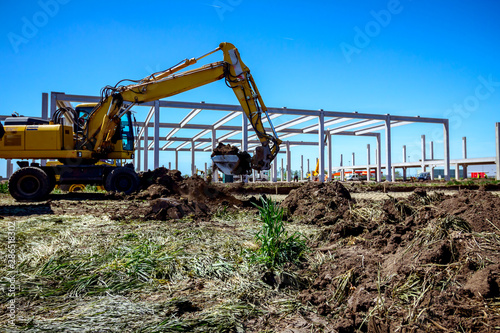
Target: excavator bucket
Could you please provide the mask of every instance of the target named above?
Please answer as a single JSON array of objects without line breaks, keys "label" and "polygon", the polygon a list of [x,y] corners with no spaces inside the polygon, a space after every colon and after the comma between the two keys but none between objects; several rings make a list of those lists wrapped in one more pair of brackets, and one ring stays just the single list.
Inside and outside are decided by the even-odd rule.
[{"label": "excavator bucket", "polygon": [[212,160],[216,165],[224,174],[231,175],[249,175],[252,170],[252,157],[246,152],[240,152],[238,148],[234,146],[229,145],[224,145],[223,143],[219,143],[219,144],[212,154]]},{"label": "excavator bucket", "polygon": [[239,159],[237,155],[217,155],[212,157],[212,160],[216,165],[220,171],[227,175],[233,175],[237,174],[236,171],[237,167],[239,164]]}]

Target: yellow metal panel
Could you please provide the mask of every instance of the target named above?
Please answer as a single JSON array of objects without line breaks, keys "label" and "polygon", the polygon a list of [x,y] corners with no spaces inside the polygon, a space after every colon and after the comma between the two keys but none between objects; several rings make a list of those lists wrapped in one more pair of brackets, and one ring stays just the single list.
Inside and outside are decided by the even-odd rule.
[{"label": "yellow metal panel", "polygon": [[25,126],[4,126],[5,134],[0,140],[0,150],[5,151],[15,151],[24,150],[24,140]]},{"label": "yellow metal panel", "polygon": [[74,143],[73,130],[72,126],[64,126],[63,129],[63,149],[67,150],[71,150],[74,149]]},{"label": "yellow metal panel", "polygon": [[79,159],[77,158],[88,159],[93,158],[91,151],[64,150],[38,150],[8,151],[0,149],[0,158],[15,159],[53,159],[66,158]]},{"label": "yellow metal panel", "polygon": [[27,125],[26,128],[26,137],[25,150],[61,150],[62,146],[61,137],[62,125]]}]

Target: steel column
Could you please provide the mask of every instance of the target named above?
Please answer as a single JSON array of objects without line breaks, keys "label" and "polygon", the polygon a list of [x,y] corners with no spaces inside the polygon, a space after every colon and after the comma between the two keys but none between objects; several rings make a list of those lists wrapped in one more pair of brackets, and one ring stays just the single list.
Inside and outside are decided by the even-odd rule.
[{"label": "steel column", "polygon": [[148,154],[149,150],[148,145],[149,147],[148,136],[148,128],[146,125],[144,128],[144,143],[143,141],[144,147],[144,162],[143,160],[144,167],[143,171],[148,171]]},{"label": "steel column", "polygon": [[175,170],[179,170],[178,163],[179,159],[178,157],[179,153],[176,149],[175,154]]},{"label": "steel column", "polygon": [[242,150],[244,151],[248,151],[248,119],[244,113],[242,113]]},{"label": "steel column", "polygon": [[497,122],[495,125],[495,130],[496,136],[495,134],[496,140],[496,180],[500,180],[500,122]]},{"label": "steel column", "polygon": [[284,180],[284,161],[285,160],[281,159],[281,174],[280,179],[282,183]]},{"label": "steel column", "polygon": [[[430,159],[433,160],[434,160],[434,148],[433,141],[431,141],[430,144]],[[434,180],[434,165],[432,165],[430,166],[431,170],[431,180]]]},{"label": "steel column", "polygon": [[272,180],[275,184],[277,181],[278,167],[277,158],[275,158],[272,163],[273,163],[273,175]]},{"label": "steel column", "polygon": [[287,167],[287,174],[286,176],[287,182],[291,182],[291,156],[290,143],[288,140],[286,143],[286,149]]},{"label": "steel column", "polygon": [[[212,128],[211,133],[211,148],[212,154],[216,148],[217,143],[216,134],[216,129]],[[216,164],[212,162],[212,182],[217,183],[218,181],[218,173]]]},{"label": "steel column", "polygon": [[159,139],[160,131],[160,109],[159,102],[157,99],[154,104],[154,167],[155,169],[159,167],[159,163],[160,137]]},{"label": "steel column", "polygon": [[[42,119],[48,119],[48,118],[49,98],[47,93],[42,93],[42,104],[41,115]],[[46,159],[42,159],[41,161],[41,165],[44,166],[46,165]]]},{"label": "steel column", "polygon": [[138,140],[137,143],[136,151],[135,153],[137,161],[136,167],[136,171],[141,171],[141,151],[140,153],[141,145],[141,140]]},{"label": "steel column", "polygon": [[340,180],[343,181],[345,180],[345,172],[343,166],[343,154],[341,154],[340,157],[340,165],[341,169]]},{"label": "steel column", "polygon": [[57,93],[53,92],[51,92],[50,99],[51,97],[50,108],[50,118],[51,120],[53,116],[57,109]]},{"label": "steel column", "polygon": [[7,159],[6,162],[6,166],[7,178],[9,179],[13,173],[13,166],[12,161],[11,159]]},{"label": "steel column", "polygon": [[198,172],[196,172],[195,157],[195,144],[194,140],[192,141],[191,142],[191,167],[192,175],[194,175]]},{"label": "steel column", "polygon": [[370,179],[370,144],[367,144],[367,181],[371,180]]},{"label": "steel column", "polygon": [[426,166],[425,161],[426,157],[425,140],[425,135],[421,135],[421,172],[426,172]]},{"label": "steel column", "polygon": [[303,180],[304,172],[304,159],[302,154],[301,156],[301,175],[300,179],[301,181]]},{"label": "steel column", "polygon": [[318,118],[318,134],[319,156],[319,182],[323,183],[325,179],[324,171],[325,169],[325,146],[324,119],[324,112],[321,108],[320,113],[320,114]]},{"label": "steel column", "polygon": [[[407,162],[406,149],[406,145],[403,145],[403,153],[402,151],[403,157],[403,163],[405,163]],[[403,180],[406,181],[407,179],[407,169],[405,166],[403,169]]]},{"label": "steel column", "polygon": [[446,181],[450,181],[450,158],[449,137],[449,121],[450,120],[446,119],[443,122],[443,131],[444,153],[444,177]]},{"label": "steel column", "polygon": [[332,173],[332,163],[333,157],[332,152],[333,154],[332,147],[332,136],[330,132],[328,130],[327,135],[327,148],[328,168],[328,179],[329,181],[333,180]]},{"label": "steel column", "polygon": [[377,135],[376,139],[377,143],[376,155],[377,173],[377,178],[376,176],[377,182],[381,182],[382,181],[381,176],[381,167],[382,169],[381,162],[381,139],[380,135]]},{"label": "steel column", "polygon": [[391,170],[392,166],[391,155],[391,131],[390,122],[391,118],[388,114],[385,120],[385,130],[386,138],[385,136],[386,146],[386,181],[392,181],[392,174]]},{"label": "steel column", "polygon": [[[462,137],[462,145],[463,155],[463,159],[467,159],[467,146],[466,137]],[[466,179],[467,177],[467,165],[465,164],[462,165],[463,171],[463,178]]]}]

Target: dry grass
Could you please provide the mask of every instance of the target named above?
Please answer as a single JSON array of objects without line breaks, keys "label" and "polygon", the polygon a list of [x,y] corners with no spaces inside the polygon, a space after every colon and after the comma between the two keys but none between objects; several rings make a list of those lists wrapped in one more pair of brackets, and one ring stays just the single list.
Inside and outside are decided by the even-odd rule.
[{"label": "dry grass", "polygon": [[[259,228],[256,213],[225,211],[215,217],[213,221],[196,223],[188,219],[167,222],[159,221],[128,221],[124,223],[111,220],[106,216],[49,215],[6,218],[0,221],[0,228],[5,228],[9,221],[17,220],[17,280],[19,288],[16,294],[16,325],[28,332],[54,331],[83,332],[107,331],[114,332],[134,331],[153,332],[230,332],[242,330],[245,320],[264,314],[294,316],[301,307],[293,290],[279,290],[261,281],[266,268],[249,260],[255,249],[254,236]],[[299,232],[308,237],[316,233],[315,227],[289,224],[290,232]],[[0,325],[3,330],[8,330],[6,310],[0,310]],[[0,236],[0,251],[5,254],[7,239],[3,232]],[[8,268],[1,265],[0,274],[4,277]],[[6,287],[9,282],[2,278],[1,283]]]}]

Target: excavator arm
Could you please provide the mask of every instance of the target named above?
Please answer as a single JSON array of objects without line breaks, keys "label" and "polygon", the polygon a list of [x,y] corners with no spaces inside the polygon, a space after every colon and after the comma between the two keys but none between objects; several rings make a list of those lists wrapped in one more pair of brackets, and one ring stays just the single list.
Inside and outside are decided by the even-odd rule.
[{"label": "excavator arm", "polygon": [[[120,119],[133,105],[169,97],[205,85],[218,80],[225,79],[227,85],[231,87],[258,137],[261,143],[251,160],[251,168],[258,170],[269,170],[271,161],[278,155],[280,142],[268,116],[267,110],[248,68],[241,60],[238,50],[231,43],[221,43],[218,48],[198,58],[187,59],[177,65],[162,72],[156,73],[132,84],[123,86],[116,85],[103,88],[100,101],[91,113],[83,128],[84,136],[79,149],[88,149],[93,151],[97,157],[106,155],[114,150],[112,139],[120,123]],[[201,59],[219,50],[223,52],[224,56],[223,61],[215,62],[196,69],[180,72],[179,71],[196,63]],[[235,163],[234,156],[227,160],[214,158],[214,162],[226,173],[232,173],[225,164]],[[267,134],[264,128],[261,117],[263,113],[267,117],[273,131],[273,135]],[[245,174],[250,172],[246,169]]]}]

